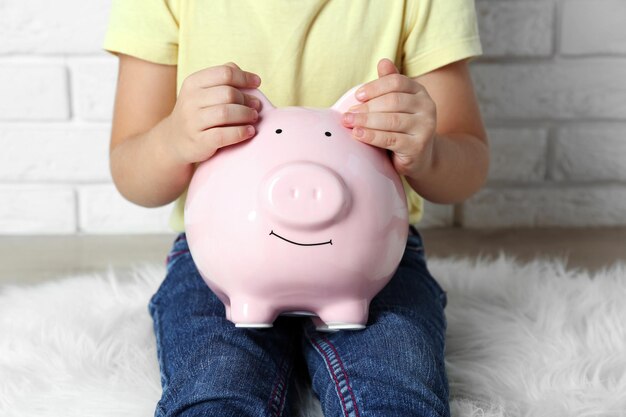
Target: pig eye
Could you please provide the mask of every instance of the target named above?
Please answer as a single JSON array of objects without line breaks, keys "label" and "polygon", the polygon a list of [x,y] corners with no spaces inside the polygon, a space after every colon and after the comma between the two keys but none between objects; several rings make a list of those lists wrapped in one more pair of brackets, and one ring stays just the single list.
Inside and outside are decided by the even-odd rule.
[{"label": "pig eye", "polygon": [[282,133],[282,129],[278,129],[274,132],[278,134]]},{"label": "pig eye", "polygon": [[328,138],[329,137],[331,136],[331,132],[326,131],[325,134]]}]

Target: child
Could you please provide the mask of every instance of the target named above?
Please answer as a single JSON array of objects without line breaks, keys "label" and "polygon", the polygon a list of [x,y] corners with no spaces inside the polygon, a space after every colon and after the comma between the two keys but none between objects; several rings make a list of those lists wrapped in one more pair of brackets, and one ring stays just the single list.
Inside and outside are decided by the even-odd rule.
[{"label": "child", "polygon": [[362,104],[345,115],[343,124],[352,129],[354,139],[388,150],[395,169],[403,176],[413,225],[422,217],[422,197],[437,203],[459,202],[471,195],[484,183],[488,164],[487,141],[466,63],[482,53],[472,0],[114,0],[104,49],[119,56],[119,71],[110,147],[110,166],[115,185],[126,199],[149,208],[177,201],[169,224],[179,233],[167,258],[167,276],[148,304],[156,336],[163,393],[156,410],[156,416],[292,416],[294,362],[302,359],[325,416],[449,416],[448,385],[444,365],[446,295],[428,271],[420,233],[412,226],[402,261],[388,285],[371,301],[367,328],[359,331],[318,332],[309,318],[280,316],[271,329],[241,329],[225,319],[224,306],[201,279],[188,250],[184,232],[183,211],[186,190],[196,163],[210,158],[218,149],[253,137],[259,101],[239,90],[259,87],[277,107],[296,105],[327,108],[354,85],[366,83],[358,97]]}]

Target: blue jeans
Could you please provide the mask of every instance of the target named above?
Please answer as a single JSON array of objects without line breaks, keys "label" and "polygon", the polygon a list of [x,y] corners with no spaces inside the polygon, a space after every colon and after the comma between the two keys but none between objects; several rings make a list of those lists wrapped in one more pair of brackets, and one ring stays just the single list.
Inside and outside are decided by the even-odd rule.
[{"label": "blue jeans", "polygon": [[294,416],[293,378],[305,378],[317,396],[326,417],[421,416],[449,416],[448,385],[444,363],[446,295],[428,271],[421,236],[412,226],[401,262],[392,279],[371,302],[368,324],[364,330],[343,330],[335,333],[317,332],[309,317],[278,316],[271,329],[237,328],[225,318],[225,307],[203,281],[190,255],[184,232],[177,237],[167,259],[167,276],[148,304],[153,319],[163,391],[154,416],[209,416],[232,417],[257,416]]}]

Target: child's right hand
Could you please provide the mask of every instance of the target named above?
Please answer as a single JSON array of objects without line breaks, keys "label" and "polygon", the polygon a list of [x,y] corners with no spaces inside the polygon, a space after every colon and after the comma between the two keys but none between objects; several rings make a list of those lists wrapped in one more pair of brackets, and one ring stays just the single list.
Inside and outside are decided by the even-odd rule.
[{"label": "child's right hand", "polygon": [[257,121],[261,105],[258,99],[250,95],[242,93],[238,88],[257,88],[260,84],[260,78],[255,74],[241,70],[236,64],[230,62],[224,65],[206,68],[190,75],[183,82],[174,108],[167,119],[170,127],[168,139],[176,159],[185,164],[200,162],[210,158],[219,148],[246,140],[254,136],[255,130],[252,124]]}]

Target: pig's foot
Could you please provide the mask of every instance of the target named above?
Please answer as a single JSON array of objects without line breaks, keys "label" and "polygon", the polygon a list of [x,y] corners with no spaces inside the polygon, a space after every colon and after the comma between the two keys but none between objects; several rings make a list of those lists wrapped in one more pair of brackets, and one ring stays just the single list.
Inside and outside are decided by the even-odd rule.
[{"label": "pig's foot", "polygon": [[316,328],[317,331],[324,332],[337,332],[340,330],[337,330],[329,329],[327,324],[322,321],[319,317],[315,316],[316,317],[311,317],[311,319]]},{"label": "pig's foot", "polygon": [[[324,307],[321,311],[318,312],[319,319],[314,319],[313,320],[317,330],[321,331],[330,330],[355,330],[364,329],[367,322],[369,309],[369,301],[364,299],[362,300],[346,301],[332,304]],[[316,321],[318,320],[322,323]]]},{"label": "pig's foot", "polygon": [[248,328],[268,328],[273,327],[273,322],[277,315],[276,309],[264,302],[257,299],[249,299],[232,297],[230,305],[230,316],[229,320],[235,323],[235,327]]}]

